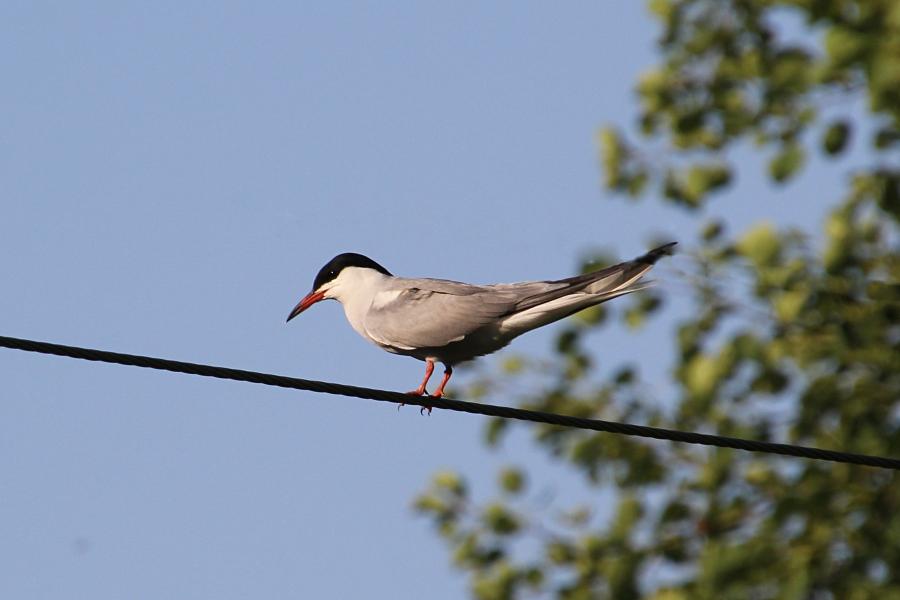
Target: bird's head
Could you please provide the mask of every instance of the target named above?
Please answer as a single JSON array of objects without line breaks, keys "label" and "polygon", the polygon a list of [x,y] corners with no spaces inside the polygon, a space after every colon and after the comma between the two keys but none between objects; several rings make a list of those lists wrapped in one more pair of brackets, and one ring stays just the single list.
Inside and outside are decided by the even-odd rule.
[{"label": "bird's head", "polygon": [[392,276],[389,271],[373,260],[363,255],[355,253],[344,253],[335,257],[322,267],[315,278],[312,289],[292,310],[288,316],[287,321],[289,321],[317,302],[327,299],[334,299],[342,301],[352,295],[359,293],[367,281],[371,280],[373,275],[384,276]]}]

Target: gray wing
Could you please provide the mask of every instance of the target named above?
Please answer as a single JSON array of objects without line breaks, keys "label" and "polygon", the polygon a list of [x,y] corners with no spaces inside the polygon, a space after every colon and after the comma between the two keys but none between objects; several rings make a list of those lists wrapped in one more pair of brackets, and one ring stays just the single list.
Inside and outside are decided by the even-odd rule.
[{"label": "gray wing", "polygon": [[460,340],[477,330],[497,323],[498,319],[513,312],[522,299],[560,285],[546,282],[533,282],[488,286],[479,286],[445,280],[396,278],[394,286],[376,298],[366,318],[365,327],[370,336],[381,345],[407,350],[422,348],[439,348]]},{"label": "gray wing", "polygon": [[[445,280],[394,278],[392,287],[376,296],[366,318],[365,327],[371,338],[381,345],[406,350],[442,347],[461,340],[483,327],[497,325],[502,318],[572,295],[572,307],[559,306],[554,320],[588,306],[636,289],[632,284],[651,268],[658,259],[671,253],[675,243],[670,243],[654,249],[642,256],[598,271],[556,281],[540,281],[480,286]],[[584,296],[593,301],[584,302]]]},{"label": "gray wing", "polygon": [[521,312],[571,294],[581,292],[600,297],[619,295],[626,290],[636,291],[632,284],[643,276],[660,258],[672,254],[676,242],[671,242],[653,249],[640,257],[599,270],[564,279],[546,282],[547,287],[523,298],[518,302],[513,312]]}]

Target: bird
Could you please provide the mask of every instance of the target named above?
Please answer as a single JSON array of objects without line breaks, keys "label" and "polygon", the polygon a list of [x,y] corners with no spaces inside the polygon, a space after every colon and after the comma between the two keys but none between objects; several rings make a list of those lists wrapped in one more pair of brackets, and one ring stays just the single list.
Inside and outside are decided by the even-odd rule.
[{"label": "bird", "polygon": [[332,299],[341,303],[350,325],[360,336],[389,352],[425,361],[425,375],[419,386],[407,394],[423,397],[437,361],[444,365],[443,379],[430,397],[442,398],[455,365],[492,353],[504,347],[520,335],[611,299],[646,288],[650,284],[638,282],[660,258],[672,254],[677,242],[669,242],[633,259],[598,270],[564,279],[501,284],[477,285],[442,279],[398,277],[367,256],[350,252],[337,255],[320,269],[314,280],[311,291],[296,304],[287,317],[288,322],[320,301]]}]

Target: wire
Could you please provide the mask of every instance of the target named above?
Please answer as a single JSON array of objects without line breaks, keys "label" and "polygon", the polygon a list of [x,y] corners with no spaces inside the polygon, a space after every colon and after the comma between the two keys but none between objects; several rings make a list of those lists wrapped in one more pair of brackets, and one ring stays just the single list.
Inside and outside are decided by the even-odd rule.
[{"label": "wire", "polygon": [[395,403],[437,408],[462,412],[596,431],[758,452],[900,470],[900,459],[851,453],[794,445],[752,440],[576,417],[516,408],[426,396],[419,397],[401,393],[229,368],[98,350],[9,337],[0,336],[0,347],[100,362],[133,366],[210,377]]}]

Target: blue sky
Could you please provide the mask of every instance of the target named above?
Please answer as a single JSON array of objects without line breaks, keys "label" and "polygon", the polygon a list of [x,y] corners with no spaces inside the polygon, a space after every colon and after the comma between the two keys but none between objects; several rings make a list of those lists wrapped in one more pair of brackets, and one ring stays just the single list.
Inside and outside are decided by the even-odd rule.
[{"label": "blue sky", "polygon": [[[487,282],[556,277],[573,273],[586,250],[602,247],[628,257],[643,251],[653,234],[691,239],[698,222],[652,201],[633,206],[603,193],[593,135],[605,122],[628,126],[635,115],[634,80],[653,60],[655,25],[641,3],[621,0],[598,3],[265,3],[5,2],[0,9],[0,178],[2,182],[0,334],[398,390],[417,386],[423,364],[381,352],[355,336],[336,303],[321,304],[286,326],[283,320],[325,261],[343,250],[366,253],[397,273]],[[0,351],[0,407],[0,596],[7,598],[112,598],[460,597],[467,587],[426,520],[414,516],[409,502],[437,469],[454,468],[470,475],[480,496],[490,497],[498,464],[528,465],[542,482],[564,497],[572,475],[530,448],[523,434],[493,454],[480,445],[482,418],[437,412],[430,418],[382,404],[4,351]],[[746,157],[748,178],[713,209],[740,225],[761,218],[808,224],[816,196],[842,176],[822,166],[789,193],[756,180],[759,159]],[[671,320],[634,334],[616,330],[592,340],[614,360],[641,360],[656,366],[663,387],[668,348],[658,342],[671,329]],[[514,351],[545,354],[554,338],[552,327],[517,340]]]}]

